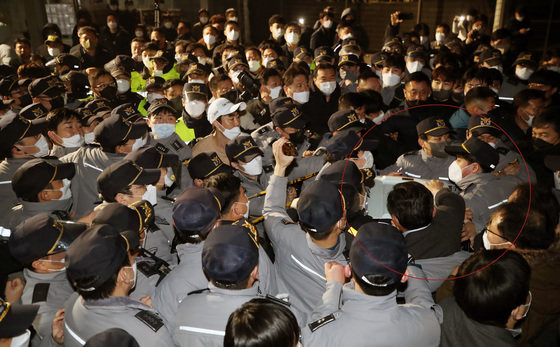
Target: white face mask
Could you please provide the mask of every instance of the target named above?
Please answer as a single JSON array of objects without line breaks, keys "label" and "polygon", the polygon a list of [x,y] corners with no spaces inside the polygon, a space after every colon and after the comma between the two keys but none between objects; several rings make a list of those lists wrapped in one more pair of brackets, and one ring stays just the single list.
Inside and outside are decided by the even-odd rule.
[{"label": "white face mask", "polygon": [[517,66],[515,71],[515,75],[521,80],[525,80],[524,81],[528,80],[534,71],[531,69],[526,68]]},{"label": "white face mask", "polygon": [[49,47],[47,49],[49,55],[53,57],[57,57],[60,53],[60,52],[59,48],[55,48]]},{"label": "white face mask", "polygon": [[143,37],[144,34],[143,31],[139,30],[137,31],[135,31],[135,35],[138,39],[139,38]]},{"label": "white face mask", "polygon": [[457,161],[453,161],[453,163],[449,166],[448,171],[448,178],[452,181],[456,183],[458,183],[463,177],[462,170]]},{"label": "white face mask", "polygon": [[265,68],[272,59],[273,61],[273,58],[269,57],[267,57],[263,59],[263,65]]},{"label": "white face mask", "polygon": [[91,133],[85,133],[84,136],[84,140],[86,144],[91,144],[95,142],[95,136],[94,132],[89,132]]},{"label": "white face mask", "polygon": [[204,102],[196,100],[192,100],[194,101],[188,101],[185,107],[186,112],[191,116],[195,118],[197,118],[201,116],[204,112],[206,108],[206,104]]},{"label": "white face mask", "polygon": [[238,70],[234,72],[233,73],[231,77],[233,83],[235,84],[239,84],[240,82],[239,77],[242,72],[242,70]]},{"label": "white face mask", "polygon": [[107,25],[110,29],[116,29],[118,26],[117,22],[111,21],[112,22],[108,22]]},{"label": "white face mask", "polygon": [[383,87],[393,87],[400,83],[401,78],[397,75],[389,72],[390,73],[382,73],[382,77]]},{"label": "white face mask", "polygon": [[406,66],[409,73],[418,72],[416,71],[421,71],[424,65],[420,62],[419,61],[416,61],[412,62],[407,62]]},{"label": "white face mask", "polygon": [[132,282],[133,283],[131,288],[134,288],[136,284],[137,274],[137,265],[136,261],[131,265],[133,266],[125,266],[125,268],[129,268],[132,269],[133,273],[133,279],[131,280]]},{"label": "white face mask", "polygon": [[213,45],[216,41],[216,39],[214,35],[208,34],[203,36],[203,39],[206,45]]},{"label": "white face mask", "polygon": [[293,100],[301,104],[304,104],[308,102],[310,93],[308,89],[307,91],[299,92],[294,92],[293,95]]},{"label": "white face mask", "polygon": [[270,97],[273,99],[275,99],[279,97],[282,87],[280,86],[275,86],[277,87],[270,88]]},{"label": "white face mask", "polygon": [[278,28],[274,30],[272,34],[275,39],[278,39],[284,35],[284,29],[282,28]]},{"label": "white face mask", "polygon": [[[40,261],[48,262],[52,263],[65,264],[65,260],[64,258],[60,260],[42,260]],[[57,269],[47,269],[48,272],[54,273],[58,272],[62,272],[66,271],[66,268],[64,267]]]},{"label": "white face mask", "polygon": [[286,42],[292,45],[297,45],[299,42],[299,34],[294,32],[289,32],[291,33],[286,34]]},{"label": "white face mask", "polygon": [[522,110],[528,118],[527,120],[522,118],[525,123],[530,127],[532,126],[533,121],[535,117],[536,116],[528,114],[525,110]]},{"label": "white face mask", "polygon": [[232,30],[228,32],[227,35],[228,40],[233,41],[237,40],[239,38],[240,34],[240,32],[236,30]]},{"label": "white face mask", "polygon": [[29,346],[30,338],[30,334],[31,336],[30,330],[27,330],[22,334],[12,338],[12,340],[10,344],[10,347],[25,347]]},{"label": "white face mask", "polygon": [[359,169],[370,169],[372,168],[374,163],[374,159],[373,154],[369,151],[364,151],[362,157],[360,158],[365,159],[365,164]]},{"label": "white face mask", "polygon": [[375,72],[379,79],[382,79],[382,70],[375,70]]},{"label": "white face mask", "polygon": [[436,32],[435,37],[436,41],[441,43],[444,42],[444,41],[446,37],[447,36],[443,33]]},{"label": "white face mask", "polygon": [[484,231],[483,234],[482,238],[483,242],[483,245],[486,250],[488,250],[492,249],[493,246],[496,247],[507,245],[511,244],[509,243],[511,242],[505,242],[496,244],[490,243],[490,242],[488,238],[488,231]]},{"label": "white face mask", "polygon": [[49,148],[48,143],[46,139],[42,134],[41,136],[37,142],[32,146],[19,146],[22,147],[33,147],[33,146],[39,149],[39,152],[38,152],[32,155],[37,158],[38,158],[46,156],[49,152]]},{"label": "white face mask", "polygon": [[346,34],[342,36],[342,40],[350,39],[353,38],[353,34],[349,33]]},{"label": "white face mask", "polygon": [[491,147],[496,148],[497,147],[497,143],[491,142],[487,142]]},{"label": "white face mask", "polygon": [[141,138],[136,139],[134,143],[132,145],[132,151],[133,151],[140,148],[146,144],[146,139],[141,137]]},{"label": "white face mask", "polygon": [[117,86],[117,90],[119,94],[123,94],[127,92],[130,88],[130,81],[126,79],[117,79],[116,82]]},{"label": "white face mask", "polygon": [[262,156],[259,155],[251,160],[251,161],[245,164],[240,164],[243,168],[245,173],[249,175],[253,175],[256,176],[261,174],[263,169],[262,164]]},{"label": "white face mask", "polygon": [[142,200],[145,200],[149,202],[154,206],[157,204],[157,190],[155,186],[153,185],[146,185],[146,191],[142,196]]},{"label": "white face mask", "polygon": [[163,123],[161,124],[153,124],[152,129],[153,133],[160,139],[164,139],[170,137],[175,131],[175,124]]},{"label": "white face mask", "polygon": [[238,22],[238,17],[233,16],[235,17],[230,17],[229,20],[233,21]]},{"label": "white face mask", "polygon": [[199,20],[201,24],[206,24],[208,21],[208,17],[199,17]]},{"label": "white face mask", "polygon": [[164,74],[163,70],[153,70],[153,76],[160,76]]},{"label": "white face mask", "polygon": [[222,130],[222,134],[226,137],[231,140],[235,138],[240,135],[241,132],[240,127],[234,127],[230,129],[226,129],[222,126],[221,125]]},{"label": "white face mask", "polygon": [[167,172],[165,176],[164,177],[164,184],[166,187],[170,187],[173,185],[174,181],[173,177],[174,177],[173,171],[171,168],[167,168]]},{"label": "white face mask", "polygon": [[200,57],[201,56],[197,57],[197,59],[200,64],[207,65],[211,65],[212,63],[212,59],[209,57]]},{"label": "white face mask", "polygon": [[560,73],[560,66],[554,66],[552,65],[545,68],[548,70],[553,71],[559,73]]},{"label": "white face mask", "polygon": [[137,62],[143,62],[142,56],[140,55],[133,55],[132,58]]},{"label": "white face mask", "polygon": [[54,191],[60,191],[62,194],[60,198],[57,199],[60,200],[66,200],[71,198],[72,196],[70,188],[71,186],[71,181],[67,179],[63,179],[62,181],[63,185],[61,188],[57,189],[47,189],[45,190]]},{"label": "white face mask", "polygon": [[152,64],[151,59],[154,57],[143,57],[142,60],[145,67],[149,69],[152,68]]},{"label": "white face mask", "polygon": [[323,25],[324,28],[329,29],[332,27],[333,23],[333,21],[331,20],[328,20],[324,21],[322,25]]},{"label": "white face mask", "polygon": [[373,122],[377,124],[380,124],[382,121],[385,115],[383,111],[381,111],[381,112],[378,116],[373,119]]},{"label": "white face mask", "polygon": [[252,61],[248,61],[249,70],[252,72],[255,72],[259,70],[261,66],[260,61],[256,60],[250,60]]},{"label": "white face mask", "polygon": [[332,94],[335,91],[336,87],[336,81],[331,81],[327,82],[321,82],[318,87],[320,91],[324,94],[328,96]]},{"label": "white face mask", "polygon": [[165,97],[161,94],[157,93],[148,93],[147,96],[147,101],[150,103],[154,102],[154,101],[159,99],[163,99]]},{"label": "white face mask", "polygon": [[246,211],[242,216],[246,219],[248,219],[249,215],[249,211],[250,201],[246,202],[248,203],[236,202],[233,204],[237,204],[246,206]]},{"label": "white face mask", "polygon": [[68,138],[64,138],[60,137],[62,144],[63,147],[68,148],[80,147],[85,143],[84,138],[81,134],[76,134]]}]

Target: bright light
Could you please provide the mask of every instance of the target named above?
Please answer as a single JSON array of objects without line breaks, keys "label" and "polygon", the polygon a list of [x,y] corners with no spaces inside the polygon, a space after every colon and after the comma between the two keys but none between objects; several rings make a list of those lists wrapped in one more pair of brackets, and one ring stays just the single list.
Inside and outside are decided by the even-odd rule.
[{"label": "bright light", "polygon": [[303,17],[300,17],[298,20],[298,21],[300,25],[304,25],[305,21]]},{"label": "bright light", "polygon": [[459,19],[460,21],[464,21],[465,20],[465,16],[460,16]]}]

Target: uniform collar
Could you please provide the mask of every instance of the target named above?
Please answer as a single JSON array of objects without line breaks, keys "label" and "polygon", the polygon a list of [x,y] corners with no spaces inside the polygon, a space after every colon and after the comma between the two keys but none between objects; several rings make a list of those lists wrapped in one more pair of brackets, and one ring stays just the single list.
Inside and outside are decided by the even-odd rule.
[{"label": "uniform collar", "polygon": [[489,181],[490,181],[490,177],[493,177],[491,173],[475,173],[477,174],[472,174],[464,178],[458,182],[457,181],[457,186],[462,190],[464,191],[468,186],[472,184],[485,183]]},{"label": "uniform collar", "polygon": [[208,288],[212,293],[216,293],[224,295],[233,296],[257,296],[259,291],[258,283],[260,282],[256,281],[255,281],[252,286],[252,287],[244,289],[236,290],[227,289],[219,288],[214,285],[210,282],[208,284]]},{"label": "uniform collar", "polygon": [[385,296],[372,296],[356,291],[352,282],[350,282],[343,287],[342,297],[343,307],[344,311],[358,312],[362,312],[365,314],[371,315],[372,310],[385,310],[397,307],[396,296],[398,295],[396,290]]},{"label": "uniform collar", "polygon": [[311,252],[315,255],[323,259],[331,260],[335,260],[341,256],[344,249],[345,249],[346,241],[342,232],[339,236],[338,243],[334,249],[328,249],[320,247],[314,243],[308,233],[305,234],[308,246]]}]

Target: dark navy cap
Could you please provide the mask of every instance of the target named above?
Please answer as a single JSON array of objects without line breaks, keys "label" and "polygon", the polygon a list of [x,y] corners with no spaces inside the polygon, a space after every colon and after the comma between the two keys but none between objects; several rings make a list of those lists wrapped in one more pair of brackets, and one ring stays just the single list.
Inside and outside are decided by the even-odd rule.
[{"label": "dark navy cap", "polygon": [[358,132],[364,129],[363,125],[360,121],[358,116],[354,110],[339,110],[331,115],[328,120],[328,124],[329,130],[332,134],[336,131],[346,130],[353,129]]},{"label": "dark navy cap", "polygon": [[229,141],[225,148],[226,155],[227,155],[230,162],[236,162],[241,161],[247,163],[257,156],[263,156],[264,154],[256,144],[254,140],[251,136],[239,136]]},{"label": "dark navy cap", "polygon": [[283,62],[279,59],[271,59],[271,60],[267,62],[266,68],[269,68],[279,70],[285,70],[285,67]]},{"label": "dark navy cap", "polygon": [[171,167],[179,163],[179,159],[177,155],[171,153],[167,154],[163,153],[154,147],[149,145],[146,145],[127,154],[124,158],[125,160],[129,160],[134,162],[141,167],[149,169],[162,168]]},{"label": "dark navy cap", "polygon": [[207,70],[206,65],[198,63],[190,63],[186,74],[187,76],[191,74],[208,75],[208,71]]},{"label": "dark navy cap", "polygon": [[411,57],[412,58],[425,58],[426,56],[426,52],[425,48],[421,45],[412,45],[407,48],[407,56]]},{"label": "dark navy cap", "polygon": [[499,137],[502,131],[492,123],[491,118],[486,117],[474,114],[470,117],[468,124],[468,129],[473,136],[479,136],[483,134],[489,134],[496,137]]},{"label": "dark navy cap", "polygon": [[79,237],[75,239],[68,249],[65,258],[67,275],[72,285],[80,291],[93,291],[97,289],[121,268],[123,262],[135,245],[139,245],[139,232],[128,230],[120,232],[112,226],[104,224],[97,224],[84,231]]},{"label": "dark navy cap", "polygon": [[234,68],[241,65],[247,68],[248,68],[248,65],[244,57],[240,55],[236,55],[229,60],[227,64],[228,71],[230,71]]},{"label": "dark navy cap", "polygon": [[48,76],[33,80],[29,86],[29,94],[33,97],[37,97],[44,94],[50,97],[54,97],[62,95],[66,90],[61,80],[56,76]]},{"label": "dark navy cap", "polygon": [[312,233],[325,231],[334,226],[336,222],[340,220],[343,216],[342,199],[341,195],[337,187],[328,181],[320,179],[312,182],[303,190],[297,204],[297,212],[299,217],[299,221]]},{"label": "dark navy cap", "polygon": [[217,221],[220,217],[220,212],[225,202],[221,194],[213,188],[204,188],[195,186],[191,186],[177,197],[173,205],[173,222],[175,227],[183,236],[195,238],[199,236],[205,238],[212,229]]},{"label": "dark navy cap", "polygon": [[133,162],[128,160],[121,160],[121,161],[114,163],[103,170],[103,172],[97,177],[97,189],[104,199],[108,201],[114,200],[115,195],[124,189],[133,185],[146,185],[155,183],[159,180],[161,173],[161,169],[145,169]]},{"label": "dark navy cap", "polygon": [[291,97],[278,97],[270,102],[269,105],[269,109],[271,114],[275,112],[277,109],[284,108],[289,108],[296,105]]},{"label": "dark navy cap", "polygon": [[298,106],[294,105],[293,106],[276,109],[271,115],[272,121],[275,126],[282,128],[291,127],[297,129],[303,129],[306,123],[304,119],[303,114],[301,110]]},{"label": "dark navy cap", "polygon": [[80,70],[81,68],[81,64],[79,58],[67,53],[63,53],[61,54],[55,58],[55,60],[57,64],[70,67],[71,70]]},{"label": "dark navy cap", "polygon": [[210,95],[211,97],[211,92],[207,85],[206,84],[198,83],[186,83],[184,86],[183,92],[186,94],[187,98],[191,95],[196,94],[206,97],[208,99]]},{"label": "dark navy cap", "polygon": [[18,87],[19,87],[18,78],[16,75],[10,75],[0,80],[0,95],[6,96],[10,96],[11,91]]},{"label": "dark navy cap", "polygon": [[138,139],[145,135],[148,131],[148,126],[145,121],[131,122],[124,121],[119,114],[113,114],[105,119],[95,127],[94,131],[95,137],[95,141],[100,144],[102,148],[111,148],[124,143],[131,139]]},{"label": "dark navy cap", "polygon": [[359,64],[359,59],[356,55],[352,54],[341,55],[338,63],[338,67],[340,67],[346,65],[355,65]]},{"label": "dark navy cap", "polygon": [[111,111],[111,115],[118,115],[123,121],[130,122],[135,122],[140,120],[144,117],[143,116],[138,110],[136,106],[131,103],[127,103],[120,105]]},{"label": "dark navy cap", "polygon": [[332,136],[327,142],[326,151],[332,155],[346,157],[353,155],[357,156],[357,152],[361,150],[373,150],[378,146],[378,141],[366,139],[362,138],[352,130],[343,130]]},{"label": "dark navy cap", "polygon": [[417,133],[420,137],[420,135],[440,136],[452,132],[448,126],[443,118],[435,117],[429,117],[419,122],[416,126]]},{"label": "dark navy cap", "polygon": [[329,60],[333,59],[334,55],[333,51],[330,47],[326,46],[322,46],[317,48],[314,50],[314,59],[317,64],[320,61],[325,59]]},{"label": "dark navy cap", "polygon": [[15,114],[5,116],[0,118],[0,156],[6,155],[11,149],[16,142],[26,137],[34,136],[41,133],[46,127],[48,123],[46,118],[34,120],[26,119]]},{"label": "dark navy cap", "polygon": [[170,112],[176,117],[177,117],[177,112],[173,107],[169,101],[170,100],[168,100],[164,98],[162,99],[154,100],[150,105],[147,111],[149,115],[155,114],[164,109],[168,110]]},{"label": "dark navy cap", "polygon": [[[149,201],[142,200],[128,206],[123,205],[119,203],[108,203],[96,214],[91,224],[106,224],[110,225],[117,230],[129,230],[136,231],[139,233],[144,230],[150,230],[154,228],[155,219],[155,215],[153,207]],[[135,244],[130,246],[134,248]]]},{"label": "dark navy cap", "polygon": [[[355,239],[352,243],[349,254],[351,267],[355,274],[363,281],[375,287],[385,287],[399,282],[406,270],[408,259],[408,254],[406,248],[406,244],[403,235],[397,229],[390,225],[373,222],[369,222],[360,227]],[[381,283],[373,283],[365,277],[369,275],[375,275],[388,277],[388,281]]]},{"label": "dark navy cap", "polygon": [[212,280],[217,281],[236,282],[247,279],[252,271],[258,263],[258,243],[256,229],[248,223],[243,221],[237,221],[232,224],[217,226],[207,237],[203,247],[202,256],[202,266],[207,276]]},{"label": "dark navy cap", "polygon": [[374,53],[371,57],[371,64],[377,66],[381,65],[382,66],[385,59],[387,59],[388,55],[387,53],[383,52],[376,52],[378,53]]},{"label": "dark navy cap", "polygon": [[484,169],[488,171],[494,170],[499,161],[499,152],[491,146],[485,142],[475,137],[472,137],[460,145],[450,145],[445,147],[446,152],[451,155],[472,155],[477,163]]},{"label": "dark navy cap", "polygon": [[496,49],[491,48],[485,50],[480,53],[479,59],[479,63],[481,64],[485,62],[491,66],[502,64],[502,55],[500,51]]},{"label": "dark navy cap", "polygon": [[535,55],[531,52],[525,51],[527,52],[521,52],[516,59],[513,64],[515,67],[515,65],[523,63],[535,66],[537,65],[537,59]]},{"label": "dark navy cap", "polygon": [[190,175],[192,179],[204,179],[219,173],[233,173],[232,168],[228,165],[224,164],[217,154],[214,152],[203,152],[193,157],[189,162],[187,167]]},{"label": "dark navy cap", "polygon": [[24,333],[31,325],[38,312],[40,306],[37,305],[10,303],[0,298],[0,339],[9,338],[18,336]]},{"label": "dark navy cap", "polygon": [[323,170],[321,172],[319,178],[321,180],[325,180],[331,183],[336,187],[340,187],[343,183],[352,185],[356,190],[361,191],[362,189],[362,185],[364,182],[364,175],[354,162],[347,160],[340,160],[333,163]]},{"label": "dark navy cap", "polygon": [[104,347],[109,346],[132,347],[138,347],[140,346],[134,337],[124,330],[119,328],[112,328],[101,332],[95,335],[88,339],[84,346],[85,347]]},{"label": "dark navy cap", "polygon": [[41,258],[66,251],[70,245],[81,233],[87,229],[87,225],[83,223],[79,223],[55,220],[46,213],[41,213],[27,219],[23,222],[19,224],[10,236],[8,243],[10,252],[14,258],[24,265],[30,264],[34,261]]},{"label": "dark navy cap", "polygon": [[44,159],[36,158],[26,162],[16,170],[12,178],[12,188],[16,195],[16,196],[25,198],[25,200],[29,200],[29,198],[36,197],[39,192],[46,188],[48,184],[56,180],[71,179],[75,174],[75,167],[74,163],[53,163]]},{"label": "dark navy cap", "polygon": [[106,114],[104,113],[110,112],[113,110],[112,109],[109,101],[103,98],[95,98],[87,103],[84,107],[85,108],[89,110],[93,115],[97,115],[99,113]]},{"label": "dark navy cap", "polygon": [[47,115],[49,111],[41,104],[41,103],[37,102],[26,106],[19,112],[19,116],[26,119],[33,120],[43,118]]},{"label": "dark navy cap", "polygon": [[307,56],[312,58],[312,54],[311,53],[306,47],[300,46],[294,50],[294,54],[293,55],[294,59],[298,59],[302,60]]}]

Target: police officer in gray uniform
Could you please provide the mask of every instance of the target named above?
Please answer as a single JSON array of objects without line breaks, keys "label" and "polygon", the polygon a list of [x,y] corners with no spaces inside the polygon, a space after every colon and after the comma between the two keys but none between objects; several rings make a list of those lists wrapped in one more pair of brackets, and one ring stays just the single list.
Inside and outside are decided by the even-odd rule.
[{"label": "police officer in gray uniform", "polygon": [[23,271],[25,285],[21,299],[23,304],[38,304],[40,308],[33,324],[34,329],[38,334],[38,340],[51,336],[51,325],[57,311],[64,307],[64,303],[74,291],[67,280],[64,265],[65,252],[72,242],[87,228],[86,224],[55,220],[45,213],[41,213],[24,221],[11,234],[8,243],[10,252],[18,261],[27,266]]},{"label": "police officer in gray uniform", "polygon": [[[473,222],[477,232],[480,232],[486,225],[489,220],[491,215],[496,208],[507,201],[509,196],[521,181],[517,176],[507,175],[500,177],[496,177],[492,172],[497,166],[499,159],[498,151],[488,144],[475,137],[472,137],[460,145],[452,145],[445,148],[446,152],[452,155],[456,156],[456,160],[449,166],[449,179],[455,183],[461,191],[460,195],[464,198],[466,206],[471,209],[473,216]],[[474,231],[470,231],[471,237],[474,237]]]},{"label": "police officer in gray uniform", "polygon": [[76,174],[73,179],[72,192],[75,202],[73,208],[76,217],[80,218],[90,212],[95,206],[95,202],[99,200],[98,193],[96,187],[96,181],[101,172],[110,165],[122,159],[124,155],[145,144],[144,138],[149,130],[145,121],[131,122],[124,120],[139,115],[138,111],[130,104],[124,104],[114,109],[109,117],[103,120],[95,129],[95,140],[101,147],[84,147],[61,158],[62,162],[76,163]]},{"label": "police officer in gray uniform", "polygon": [[443,119],[436,117],[430,117],[418,123],[416,127],[418,135],[418,143],[422,149],[403,154],[397,159],[396,163],[382,170],[382,174],[388,174],[396,172],[406,176],[421,179],[431,179],[440,180],[448,182],[448,167],[454,161],[454,157],[449,155],[445,152],[445,148],[450,142],[450,134],[451,130]]},{"label": "police officer in gray uniform", "polygon": [[12,179],[12,188],[20,200],[21,204],[12,208],[10,212],[6,217],[6,226],[12,229],[25,220],[39,213],[47,213],[51,215],[56,219],[62,219],[67,220],[71,219],[70,211],[73,201],[70,189],[70,179],[75,175],[75,165],[72,163],[52,163],[42,159],[32,159],[21,166],[15,173]]},{"label": "police officer in gray uniform", "polygon": [[229,315],[244,303],[258,296],[258,267],[259,257],[257,236],[255,232],[239,223],[219,226],[209,234],[204,243],[202,254],[202,267],[209,280],[208,289],[188,295],[181,303],[178,309],[173,332],[173,339],[178,346],[201,347],[222,346],[227,322]]},{"label": "police officer in gray uniform", "polygon": [[[350,265],[345,267],[339,264],[326,264],[324,271],[327,283],[327,289],[323,296],[322,304],[314,310],[308,325],[302,329],[304,345],[314,346],[438,346],[440,339],[440,324],[442,320],[442,310],[434,302],[421,269],[411,265],[407,266],[407,255],[404,237],[390,225],[370,222],[360,228],[350,250]],[[397,287],[400,283],[408,280],[408,285],[404,293],[406,305],[398,305],[396,301]],[[352,282],[344,284],[347,277],[351,277]],[[416,277],[411,279],[405,275]]]},{"label": "police officer in gray uniform", "polygon": [[156,289],[152,302],[154,307],[159,311],[169,326],[173,325],[179,304],[190,292],[206,288],[208,281],[202,270],[201,256],[204,241],[220,216],[221,207],[224,203],[222,195],[212,188],[203,188],[195,186],[187,188],[176,200],[173,209],[173,223],[175,230],[177,255],[180,261]]},{"label": "police officer in gray uniform", "polygon": [[[529,164],[525,162],[519,153],[506,147],[501,138],[503,135],[503,131],[498,128],[492,121],[490,118],[483,117],[479,115],[472,115],[469,120],[468,127],[466,134],[466,140],[473,136],[481,140],[496,148],[499,154],[499,161],[494,171],[501,176],[507,174],[513,174],[518,177],[524,182],[528,182],[529,180],[528,171],[532,181],[536,181],[536,174]],[[508,169],[512,170],[512,173],[509,173]],[[524,168],[526,164],[528,168]],[[519,166],[518,170],[515,168]]]},{"label": "police officer in gray uniform", "polygon": [[68,249],[66,254],[67,274],[72,285],[78,292],[70,297],[65,305],[64,328],[64,344],[68,347],[82,346],[91,336],[110,328],[122,328],[134,337],[141,346],[174,346],[170,333],[157,312],[148,305],[127,297],[128,293],[135,284],[137,267],[129,251],[138,246],[139,236],[137,231],[124,231],[120,233],[109,225],[94,225],[79,236]]},{"label": "police officer in gray uniform", "polygon": [[304,312],[310,312],[319,302],[320,298],[326,287],[326,281],[323,275],[324,263],[334,261],[346,264],[346,259],[343,254],[345,246],[345,238],[342,233],[346,226],[341,203],[341,195],[335,186],[325,180],[316,180],[303,190],[297,203],[297,211],[299,218],[299,224],[293,222],[288,215],[285,206],[287,178],[285,173],[287,168],[294,158],[283,153],[281,148],[289,140],[282,138],[273,144],[273,148],[276,164],[275,170],[267,188],[263,213],[265,220],[265,227],[275,250],[275,263],[279,277],[287,288],[290,295],[290,302],[298,309]]},{"label": "police officer in gray uniform", "polygon": [[47,156],[49,149],[47,139],[40,133],[46,128],[47,124],[46,118],[32,121],[19,117],[15,114],[3,116],[0,120],[0,157],[3,161],[0,164],[0,197],[0,224],[4,221],[5,217],[13,206],[18,205],[18,199],[11,185],[12,178],[16,170],[22,165],[33,158]]}]

